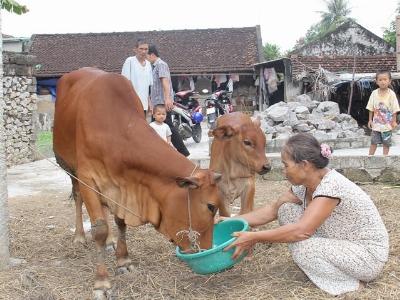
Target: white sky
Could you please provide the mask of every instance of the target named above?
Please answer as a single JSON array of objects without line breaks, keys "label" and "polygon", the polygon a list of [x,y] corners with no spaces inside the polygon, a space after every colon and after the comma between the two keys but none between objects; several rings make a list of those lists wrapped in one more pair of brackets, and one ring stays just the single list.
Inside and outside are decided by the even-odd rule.
[{"label": "white sky", "polygon": [[[277,44],[283,51],[293,47],[297,39],[303,36],[311,25],[319,21],[320,17],[317,11],[325,10],[324,0],[245,0],[241,1],[213,0],[145,0],[141,1],[125,0],[16,0],[21,4],[26,5],[30,11],[26,15],[17,16],[2,10],[2,33],[20,37],[29,37],[33,34],[44,33],[78,33],[159,30],[213,28],[232,27],[261,26],[263,45],[267,42]],[[348,0],[352,11],[351,17],[355,18],[358,23],[379,36],[383,33],[383,27],[388,27],[390,23],[395,17],[395,11],[398,0],[380,0],[376,1],[360,0]]]}]

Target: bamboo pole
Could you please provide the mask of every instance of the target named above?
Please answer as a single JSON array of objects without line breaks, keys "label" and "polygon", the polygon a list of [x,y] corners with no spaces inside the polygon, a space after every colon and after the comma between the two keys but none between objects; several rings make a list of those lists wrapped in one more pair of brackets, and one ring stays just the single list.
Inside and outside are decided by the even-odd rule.
[{"label": "bamboo pole", "polygon": [[349,103],[348,106],[347,114],[351,115],[350,114],[352,102],[353,92],[354,83],[355,73],[356,61],[356,57],[354,53],[353,58],[353,70],[352,79],[350,87]]}]

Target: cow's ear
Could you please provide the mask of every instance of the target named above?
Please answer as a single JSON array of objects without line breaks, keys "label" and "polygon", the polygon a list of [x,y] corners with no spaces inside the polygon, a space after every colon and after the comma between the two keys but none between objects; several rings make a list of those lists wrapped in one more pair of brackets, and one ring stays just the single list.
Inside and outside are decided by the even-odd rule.
[{"label": "cow's ear", "polygon": [[251,119],[254,125],[258,126],[259,128],[261,125],[260,117],[258,116],[254,117],[251,117]]},{"label": "cow's ear", "polygon": [[179,177],[175,179],[179,187],[186,188],[194,189],[199,187],[200,185],[198,179],[199,178],[193,177]]},{"label": "cow's ear", "polygon": [[211,134],[216,138],[230,138],[236,134],[237,134],[236,130],[231,126],[222,126],[213,130]]}]

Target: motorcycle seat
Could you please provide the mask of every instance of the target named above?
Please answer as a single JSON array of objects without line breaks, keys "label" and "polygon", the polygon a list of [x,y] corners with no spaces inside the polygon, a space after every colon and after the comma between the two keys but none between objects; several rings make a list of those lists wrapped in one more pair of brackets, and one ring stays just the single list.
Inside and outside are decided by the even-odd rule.
[{"label": "motorcycle seat", "polygon": [[186,98],[192,95],[193,95],[193,90],[187,90],[183,91],[180,91],[176,93],[176,97],[177,96],[182,99]]}]

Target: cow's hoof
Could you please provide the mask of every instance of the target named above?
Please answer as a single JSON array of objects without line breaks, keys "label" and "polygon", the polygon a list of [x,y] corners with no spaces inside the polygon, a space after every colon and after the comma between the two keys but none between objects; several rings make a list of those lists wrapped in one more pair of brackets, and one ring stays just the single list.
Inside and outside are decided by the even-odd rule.
[{"label": "cow's hoof", "polygon": [[115,251],[117,246],[117,239],[115,237],[111,236],[112,237],[107,237],[106,244],[106,250],[109,251]]},{"label": "cow's hoof", "polygon": [[122,266],[118,267],[116,270],[116,274],[119,275],[128,273],[133,271],[134,269],[134,267],[131,263],[130,265]]},{"label": "cow's hoof", "polygon": [[127,263],[121,266],[117,267],[116,272],[117,275],[125,274],[131,272],[135,269],[135,266],[131,263]]},{"label": "cow's hoof", "polygon": [[111,289],[97,289],[93,290],[93,300],[104,300],[111,299]]},{"label": "cow's hoof", "polygon": [[84,235],[75,235],[73,241],[74,244],[86,244],[86,239]]}]

